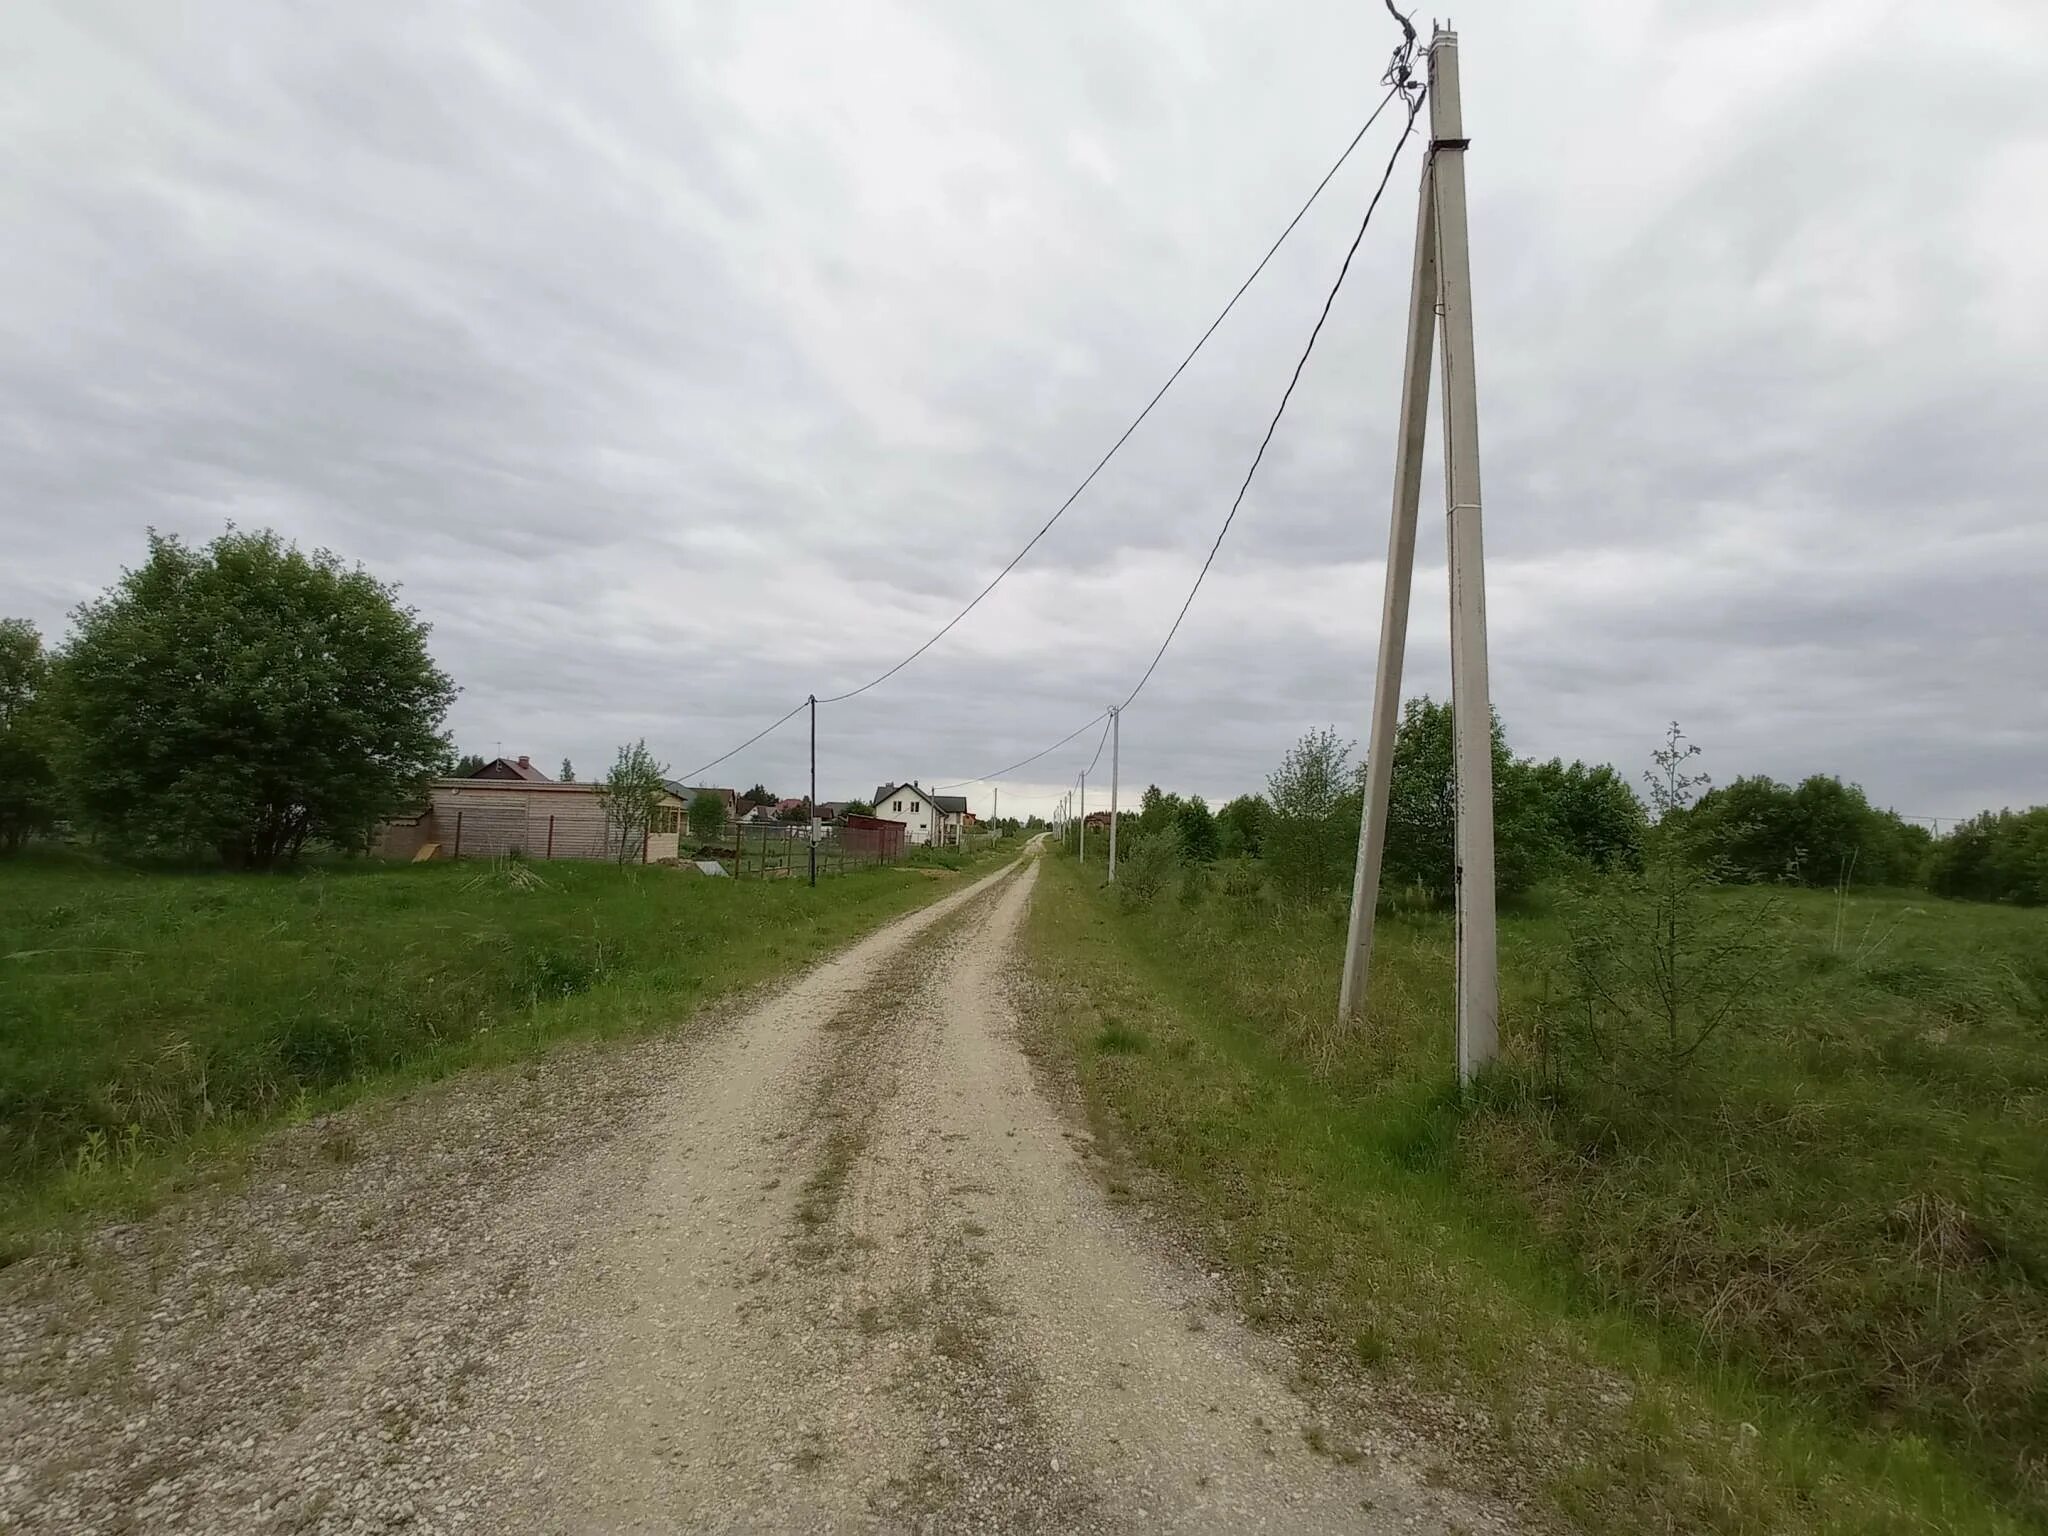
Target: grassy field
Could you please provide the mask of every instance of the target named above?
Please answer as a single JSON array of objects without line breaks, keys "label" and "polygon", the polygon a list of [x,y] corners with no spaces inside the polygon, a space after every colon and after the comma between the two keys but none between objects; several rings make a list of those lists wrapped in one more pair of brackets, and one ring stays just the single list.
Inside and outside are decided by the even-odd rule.
[{"label": "grassy field", "polygon": [[139,871],[53,853],[0,862],[0,1225],[16,1242],[69,1211],[136,1204],[188,1173],[194,1151],[221,1150],[276,1116],[336,1102],[369,1088],[532,1054],[561,1038],[655,1029],[687,1017],[695,1007],[788,971],[956,885],[966,867],[862,869],[820,883],[713,880],[689,871],[567,863],[345,864],[281,876]]},{"label": "grassy field", "polygon": [[1451,927],[1434,913],[1383,918],[1371,1025],[1353,1035],[1332,1027],[1343,914],[1280,910],[1254,881],[1197,877],[1129,913],[1102,891],[1100,867],[1051,858],[1029,930],[1057,1029],[1093,1108],[1244,1283],[1248,1301],[1414,1401],[1479,1405],[1489,1460],[1576,1530],[2000,1531],[2048,1530],[2048,915],[1919,899],[1733,890],[1714,900],[1759,905],[1769,961],[1728,1029],[1676,1076],[1636,1082],[1592,1069],[1558,1082],[1543,1036],[1559,1024],[1566,911],[1541,904],[1502,921],[1505,1067],[1483,1091],[1461,1100],[1450,1068]]}]

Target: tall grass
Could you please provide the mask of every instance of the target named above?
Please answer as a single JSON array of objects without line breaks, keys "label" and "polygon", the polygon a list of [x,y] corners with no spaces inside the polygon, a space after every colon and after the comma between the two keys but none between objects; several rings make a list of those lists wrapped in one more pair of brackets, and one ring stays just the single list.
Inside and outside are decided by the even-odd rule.
[{"label": "tall grass", "polygon": [[[1747,1383],[1794,1414],[1812,1410],[1891,1449],[1916,1445],[1981,1479],[1989,1501],[2048,1527],[2048,939],[2040,915],[1887,895],[1788,892],[1768,913],[1769,974],[1746,997],[1741,1025],[1711,1039],[1681,1072],[1644,1075],[1561,1066],[1555,1042],[1567,1021],[1569,910],[1545,897],[1502,917],[1504,1067],[1475,1095],[1455,1091],[1451,1036],[1452,936],[1448,919],[1425,910],[1382,914],[1367,1024],[1340,1028],[1333,1012],[1345,923],[1341,909],[1282,906],[1240,868],[1127,911],[1090,880],[1074,880],[1096,940],[1181,1013],[1193,1038],[1229,1055],[1264,1093],[1299,1095],[1294,1135],[1346,1147],[1307,1198],[1420,1202],[1460,1232],[1485,1234],[1537,1265],[1513,1283],[1639,1326],[1659,1354],[1717,1381]],[[1189,1109],[1163,1084],[1191,1058],[1157,1049],[1115,1068],[1124,1092],[1155,1094],[1140,1111],[1205,1158],[1251,1157],[1244,1125],[1228,1138],[1211,1123],[1228,1108]],[[1386,1282],[1326,1232],[1311,1242],[1326,1283],[1351,1292]],[[1442,1324],[1382,1300],[1373,1349],[1413,1348]],[[1446,1263],[1446,1242],[1426,1220],[1412,1262],[1431,1269]],[[1620,1527],[1644,1514],[1611,1484],[1603,1496]],[[1691,1517],[1708,1528],[1745,1528],[1701,1505]],[[1738,889],[1711,898],[1740,906],[1771,898]]]},{"label": "tall grass", "polygon": [[274,876],[140,871],[57,855],[0,863],[0,1205],[23,1202],[56,1173],[177,1146],[211,1127],[255,1124],[306,1098],[391,1076],[521,1056],[567,1034],[617,1033],[680,1020],[700,1003],[792,967],[937,893],[933,880],[899,869],[857,870],[822,883],[716,881],[686,870],[561,863],[345,865]]}]

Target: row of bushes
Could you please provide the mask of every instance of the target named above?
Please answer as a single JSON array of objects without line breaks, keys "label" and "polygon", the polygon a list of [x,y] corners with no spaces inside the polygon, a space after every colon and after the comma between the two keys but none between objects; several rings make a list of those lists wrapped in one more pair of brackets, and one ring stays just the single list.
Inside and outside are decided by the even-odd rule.
[{"label": "row of bushes", "polygon": [[[2048,902],[2048,808],[1984,814],[1942,838],[1870,802],[1860,786],[1817,774],[1792,787],[1763,776],[1744,776],[1719,789],[1689,767],[1697,751],[1674,726],[1645,781],[1649,806],[1612,765],[1521,759],[1512,753],[1496,718],[1492,742],[1497,889],[1509,900],[1548,878],[1574,873],[1642,870],[1647,855],[1668,847],[1729,883],[1922,888],[1947,896],[2030,905]],[[1137,859],[1141,845],[1171,839],[1175,858],[1200,863],[1240,856],[1258,858],[1280,895],[1309,904],[1348,890],[1360,820],[1364,766],[1333,730],[1305,734],[1269,778],[1266,794],[1239,796],[1212,813],[1202,798],[1146,789],[1137,815],[1123,823],[1128,857]],[[1456,805],[1451,708],[1424,696],[1407,703],[1396,734],[1382,888],[1441,903],[1454,886]]]}]

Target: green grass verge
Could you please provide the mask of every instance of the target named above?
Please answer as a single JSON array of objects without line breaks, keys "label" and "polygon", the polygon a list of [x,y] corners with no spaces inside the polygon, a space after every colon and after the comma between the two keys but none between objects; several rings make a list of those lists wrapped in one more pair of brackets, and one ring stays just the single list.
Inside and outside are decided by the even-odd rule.
[{"label": "green grass verge", "polygon": [[1122,912],[1101,888],[1099,870],[1048,857],[1027,933],[1053,1032],[1093,1111],[1157,1181],[1188,1227],[1242,1282],[1246,1303],[1421,1405],[1453,1400],[1482,1426],[1477,1458],[1571,1529],[1594,1531],[2009,1532],[2045,1529],[2030,1414],[2040,1411],[2042,1280],[2030,1247],[2047,1194],[2038,913],[1858,897],[1845,925],[1830,896],[1800,894],[1785,910],[1776,939],[1787,955],[1756,1027],[1715,1055],[1704,1077],[1601,1152],[1578,1139],[1605,1106],[1540,1104],[1513,1091],[1515,1054],[1540,1021],[1562,924],[1543,908],[1503,918],[1505,1085],[1462,1101],[1450,1084],[1450,927],[1432,914],[1386,919],[1375,967],[1375,1023],[1359,1038],[1331,1030],[1342,915],[1284,913],[1241,881],[1237,899],[1201,879],[1137,912]]},{"label": "green grass verge", "polygon": [[366,1092],[532,1055],[566,1038],[625,1034],[675,1025],[703,1004],[770,980],[943,893],[1001,856],[995,849],[952,870],[900,867],[859,870],[824,881],[735,882],[678,870],[575,863],[341,864],[280,876],[134,870],[55,852],[0,863],[0,1229],[11,1252],[65,1217],[134,1210],[231,1160],[250,1134],[282,1116],[331,1106]]}]

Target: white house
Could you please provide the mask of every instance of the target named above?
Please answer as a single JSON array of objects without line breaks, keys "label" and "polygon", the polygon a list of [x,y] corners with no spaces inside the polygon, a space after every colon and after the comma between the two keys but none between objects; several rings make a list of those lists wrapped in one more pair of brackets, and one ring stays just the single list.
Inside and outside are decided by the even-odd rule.
[{"label": "white house", "polygon": [[912,845],[956,846],[960,843],[967,810],[966,797],[931,794],[913,782],[878,787],[874,800],[876,817],[904,822],[906,842]]}]

